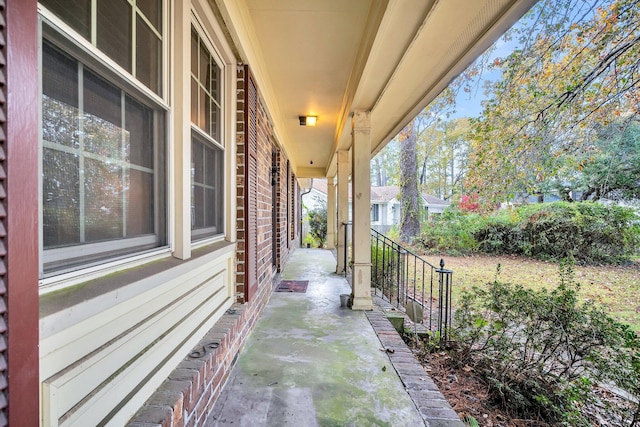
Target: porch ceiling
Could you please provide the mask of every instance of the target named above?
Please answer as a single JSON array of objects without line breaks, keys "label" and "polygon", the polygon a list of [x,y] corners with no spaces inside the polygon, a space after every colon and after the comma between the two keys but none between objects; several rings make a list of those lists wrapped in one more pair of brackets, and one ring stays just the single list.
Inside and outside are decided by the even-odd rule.
[{"label": "porch ceiling", "polygon": [[[250,64],[273,122],[277,140],[286,152],[298,178],[335,176],[336,171],[335,150],[347,150],[351,147],[350,116],[356,110],[371,110],[372,156],[381,149],[456,76],[532,6],[536,0],[215,0],[242,61]],[[318,115],[317,127],[301,127],[298,121],[298,115]]]}]

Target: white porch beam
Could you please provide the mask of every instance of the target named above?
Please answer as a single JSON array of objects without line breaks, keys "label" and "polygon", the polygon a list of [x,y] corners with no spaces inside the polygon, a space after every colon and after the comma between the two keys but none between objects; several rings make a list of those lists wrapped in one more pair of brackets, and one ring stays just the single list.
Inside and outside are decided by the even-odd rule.
[{"label": "white porch beam", "polygon": [[352,121],[352,147],[353,153],[352,170],[353,236],[352,246],[353,250],[353,299],[352,310],[372,310],[371,283],[370,207],[371,184],[370,179],[371,140],[370,111],[355,111]]}]

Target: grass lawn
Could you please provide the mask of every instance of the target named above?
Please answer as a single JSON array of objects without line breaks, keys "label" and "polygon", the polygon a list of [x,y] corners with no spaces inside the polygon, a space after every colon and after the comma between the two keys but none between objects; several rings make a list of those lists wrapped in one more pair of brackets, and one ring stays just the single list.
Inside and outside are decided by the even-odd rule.
[{"label": "grass lawn", "polygon": [[[556,287],[559,282],[559,270],[557,264],[510,256],[472,256],[458,257],[444,256],[445,268],[453,270],[454,303],[461,290],[483,285],[494,280],[496,276],[497,265],[501,264],[500,281],[520,284],[535,289]],[[580,294],[585,303],[599,303],[616,319],[631,325],[634,330],[640,331],[640,261],[628,266],[614,266],[590,267],[574,266],[576,284],[580,284]],[[433,256],[425,256],[430,261],[441,259]]]}]

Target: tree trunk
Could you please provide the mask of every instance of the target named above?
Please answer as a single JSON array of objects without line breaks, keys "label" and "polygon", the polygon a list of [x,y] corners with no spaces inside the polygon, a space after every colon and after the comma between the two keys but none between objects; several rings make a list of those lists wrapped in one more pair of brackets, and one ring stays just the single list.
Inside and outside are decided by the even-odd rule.
[{"label": "tree trunk", "polygon": [[426,173],[427,159],[428,159],[425,155],[425,158],[422,164],[420,179],[420,185],[424,185],[426,182]]},{"label": "tree trunk", "polygon": [[374,162],[376,182],[376,186],[382,186],[382,170],[379,158],[378,159],[378,156],[374,157]]},{"label": "tree trunk", "polygon": [[417,182],[417,139],[413,121],[407,125],[403,132],[405,137],[402,142],[401,148],[400,159],[401,178],[400,181],[400,201],[402,208],[402,213],[400,225],[400,241],[411,244],[420,231],[419,212],[419,198]]}]

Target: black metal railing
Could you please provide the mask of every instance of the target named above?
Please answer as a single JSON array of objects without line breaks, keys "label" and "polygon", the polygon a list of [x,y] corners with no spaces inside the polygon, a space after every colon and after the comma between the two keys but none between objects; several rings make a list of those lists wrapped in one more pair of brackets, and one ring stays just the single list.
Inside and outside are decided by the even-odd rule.
[{"label": "black metal railing", "polygon": [[386,236],[372,229],[371,234],[372,266],[371,277],[372,287],[376,293],[401,310],[405,310],[409,303],[421,306],[423,315],[422,322],[435,339],[447,341],[452,315],[452,278],[453,272],[444,268],[444,260],[440,260],[439,268],[431,264],[416,254],[398,244]]},{"label": "black metal railing", "polygon": [[352,248],[351,233],[352,221],[342,222],[343,234],[343,242],[344,246],[343,261],[343,265],[344,267],[343,272],[346,277],[351,269],[350,263],[351,265]]}]

